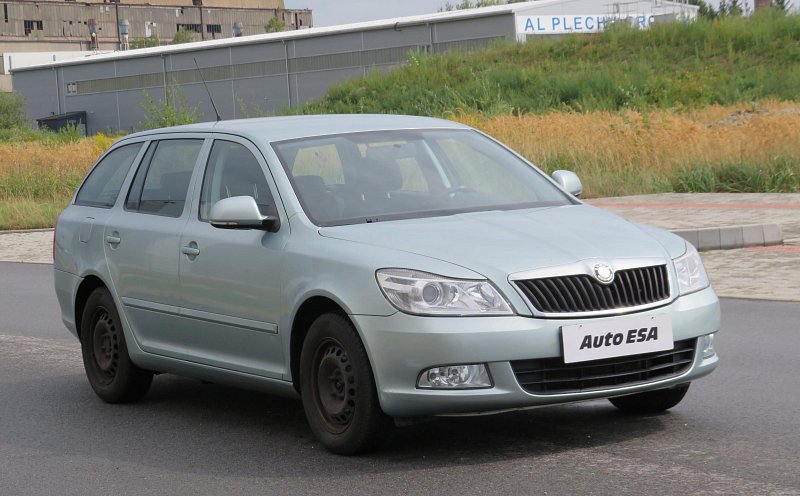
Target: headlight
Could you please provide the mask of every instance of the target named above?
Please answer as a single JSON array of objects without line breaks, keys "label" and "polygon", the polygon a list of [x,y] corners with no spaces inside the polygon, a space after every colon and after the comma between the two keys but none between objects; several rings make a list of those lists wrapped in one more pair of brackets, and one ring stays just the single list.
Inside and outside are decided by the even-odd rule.
[{"label": "headlight", "polygon": [[473,280],[451,279],[428,273],[406,269],[380,269],[376,274],[378,283],[389,302],[398,309],[404,312],[417,315],[448,315],[455,316],[478,315],[513,315],[511,308],[497,289],[487,280]]},{"label": "headlight", "polygon": [[685,254],[678,258],[673,260],[675,267],[681,295],[685,295],[705,288],[709,286],[709,280],[700,257],[697,251],[692,244],[686,242],[686,250]]}]

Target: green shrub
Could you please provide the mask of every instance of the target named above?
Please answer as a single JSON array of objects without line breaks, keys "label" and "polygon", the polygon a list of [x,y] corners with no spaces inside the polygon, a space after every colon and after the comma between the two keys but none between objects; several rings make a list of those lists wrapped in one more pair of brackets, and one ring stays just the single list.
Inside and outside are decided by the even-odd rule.
[{"label": "green shrub", "polygon": [[144,92],[145,101],[143,107],[145,114],[145,119],[139,122],[139,127],[143,129],[151,129],[196,123],[200,115],[199,108],[199,104],[194,107],[189,107],[186,101],[182,88],[169,85],[165,93],[165,100],[154,101],[148,92]]},{"label": "green shrub", "polygon": [[300,108],[286,109],[284,113],[402,113],[424,115],[446,115],[457,111],[495,113],[546,113],[552,110],[609,111],[624,109],[694,108],[715,104],[731,104],[762,99],[794,100],[800,92],[800,16],[786,16],[774,9],[763,9],[750,17],[724,16],[714,20],[700,19],[691,23],[678,22],[656,25],[645,31],[617,26],[599,35],[572,35],[556,39],[549,38],[533,39],[526,43],[502,42],[482,51],[458,52],[434,55],[411,51],[406,66],[390,72],[373,71],[370,75],[333,86],[323,98]]},{"label": "green shrub", "polygon": [[27,127],[27,124],[24,112],[24,99],[19,95],[15,93],[10,93],[0,92],[0,130],[8,130],[18,128]]},{"label": "green shrub", "polygon": [[672,186],[675,192],[741,192],[745,193],[758,192],[800,192],[800,160],[793,158],[779,158],[767,164],[747,164],[735,163],[716,166],[698,166],[682,168],[672,180]]}]

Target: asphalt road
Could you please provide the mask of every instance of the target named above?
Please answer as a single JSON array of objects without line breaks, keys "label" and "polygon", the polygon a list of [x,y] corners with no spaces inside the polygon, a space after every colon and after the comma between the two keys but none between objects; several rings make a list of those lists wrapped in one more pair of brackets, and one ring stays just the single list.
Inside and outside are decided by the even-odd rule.
[{"label": "asphalt road", "polygon": [[684,402],[667,414],[633,417],[618,413],[608,402],[600,401],[491,416],[436,420],[398,430],[380,453],[348,459],[326,453],[311,436],[299,402],[165,375],[157,377],[149,395],[136,405],[106,405],[93,394],[84,376],[78,346],[60,323],[49,266],[0,264],[0,495],[27,495],[382,494],[636,494],[800,495],[800,381],[798,375],[800,304],[739,300],[723,300],[723,329],[717,341],[722,363],[714,374],[694,384]]}]

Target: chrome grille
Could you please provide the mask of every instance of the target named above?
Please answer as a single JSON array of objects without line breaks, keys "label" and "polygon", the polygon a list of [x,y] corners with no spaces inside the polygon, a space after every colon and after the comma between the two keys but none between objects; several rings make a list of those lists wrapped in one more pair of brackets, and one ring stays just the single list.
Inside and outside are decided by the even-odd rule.
[{"label": "chrome grille", "polygon": [[669,298],[669,283],[666,264],[617,271],[611,284],[602,284],[591,276],[584,274],[513,281],[533,306],[538,310],[545,313],[565,313],[592,312],[632,307],[658,302]]},{"label": "chrome grille", "polygon": [[562,357],[552,358],[512,361],[511,365],[518,382],[525,391],[535,394],[557,394],[581,392],[640,384],[677,376],[683,373],[690,367],[694,358],[696,338],[675,342],[672,350],[584,362],[565,364]]}]

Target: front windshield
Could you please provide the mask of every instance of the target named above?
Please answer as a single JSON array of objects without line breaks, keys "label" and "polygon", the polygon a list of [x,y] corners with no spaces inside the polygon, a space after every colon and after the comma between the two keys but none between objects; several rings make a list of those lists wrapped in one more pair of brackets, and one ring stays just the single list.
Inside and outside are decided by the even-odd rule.
[{"label": "front windshield", "polygon": [[325,226],[447,215],[467,212],[518,209],[571,204],[571,200],[544,177],[515,155],[485,136],[472,130],[389,130],[324,136],[289,140],[273,144],[306,213],[315,224]]}]

